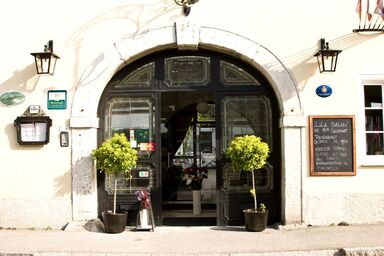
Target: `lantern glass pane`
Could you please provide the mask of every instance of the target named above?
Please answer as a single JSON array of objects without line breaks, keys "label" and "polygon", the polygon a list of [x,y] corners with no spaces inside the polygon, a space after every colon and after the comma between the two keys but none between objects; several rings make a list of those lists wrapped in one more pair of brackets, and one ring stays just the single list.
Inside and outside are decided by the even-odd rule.
[{"label": "lantern glass pane", "polygon": [[51,56],[49,63],[49,71],[48,69],[49,74],[53,75],[55,69],[57,58],[56,58],[53,56]]},{"label": "lantern glass pane", "polygon": [[331,56],[326,55],[323,57],[324,65],[324,71],[332,71],[332,67],[333,59]]},{"label": "lantern glass pane", "polygon": [[44,74],[49,72],[50,62],[50,58],[42,58],[41,63],[41,68],[43,74],[44,72]]}]

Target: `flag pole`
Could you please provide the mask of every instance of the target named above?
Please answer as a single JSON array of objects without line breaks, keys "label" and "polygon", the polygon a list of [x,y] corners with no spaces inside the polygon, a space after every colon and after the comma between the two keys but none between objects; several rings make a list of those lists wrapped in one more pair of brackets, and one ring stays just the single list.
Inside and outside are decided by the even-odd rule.
[{"label": "flag pole", "polygon": [[365,26],[366,22],[366,21],[368,17],[368,30],[370,29],[371,25],[372,14],[368,11],[371,11],[368,9],[370,9],[369,5],[370,7],[370,0],[366,0],[366,7],[365,18],[364,29],[366,29],[366,24]]},{"label": "flag pole", "polygon": [[[378,30],[382,30],[384,29],[384,24],[383,24],[380,29],[378,27]],[[381,25],[383,22],[383,21],[379,24]]]},{"label": "flag pole", "polygon": [[[382,17],[381,18],[381,21],[377,27],[376,31],[382,30],[384,28],[383,19],[384,21],[383,4],[383,0],[377,0],[376,7],[374,13],[378,15],[377,18],[378,21],[378,16]],[[376,23],[375,24],[376,26]]]},{"label": "flag pole", "polygon": [[380,17],[376,16],[376,19],[372,29],[375,30],[376,24],[377,26],[378,18]]},{"label": "flag pole", "polygon": [[367,15],[365,15],[364,20],[364,24],[363,29],[366,29],[366,25]]},{"label": "flag pole", "polygon": [[359,31],[361,28],[361,0],[358,0],[358,2],[356,8],[356,12],[358,13],[359,17]]}]

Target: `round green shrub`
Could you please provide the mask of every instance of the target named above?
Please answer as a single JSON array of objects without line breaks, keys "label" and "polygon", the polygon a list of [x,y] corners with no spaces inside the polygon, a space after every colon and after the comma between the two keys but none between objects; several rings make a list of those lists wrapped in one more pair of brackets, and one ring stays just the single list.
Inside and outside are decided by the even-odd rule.
[{"label": "round green shrub", "polygon": [[96,168],[101,171],[108,174],[113,174],[124,173],[128,176],[132,168],[136,167],[138,158],[138,154],[136,150],[132,148],[130,143],[125,135],[123,133],[119,134],[116,134],[111,138],[103,142],[99,148],[92,151],[92,155],[96,162]]},{"label": "round green shrub", "polygon": [[[250,193],[254,199],[254,208],[257,212],[257,201],[255,180],[255,176],[254,171],[262,168],[266,164],[266,160],[269,155],[269,147],[267,143],[261,141],[260,137],[253,135],[244,135],[237,137],[233,138],[229,146],[226,151],[226,157],[230,160],[232,168],[236,171],[247,171],[251,172],[252,176],[252,189],[250,189]],[[265,212],[266,208],[263,203],[260,207],[260,211]]]},{"label": "round green shrub", "polygon": [[226,152],[226,157],[230,159],[232,168],[237,171],[251,171],[262,168],[266,164],[266,160],[269,155],[269,147],[267,143],[261,141],[260,137],[253,135],[246,135],[233,138]]}]

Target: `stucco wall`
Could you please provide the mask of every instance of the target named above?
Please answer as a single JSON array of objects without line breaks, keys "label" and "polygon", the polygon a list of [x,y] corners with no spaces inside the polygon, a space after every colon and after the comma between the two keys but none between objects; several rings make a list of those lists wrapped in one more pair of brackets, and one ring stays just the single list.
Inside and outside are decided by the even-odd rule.
[{"label": "stucco wall", "polygon": [[[0,227],[61,227],[74,218],[84,219],[95,215],[94,201],[86,196],[73,201],[72,177],[77,177],[72,164],[77,161],[71,155],[74,135],[77,139],[84,128],[93,127],[93,135],[98,126],[94,124],[96,116],[90,116],[92,125],[76,125],[76,132],[70,131],[71,141],[70,148],[59,147],[59,132],[61,127],[69,127],[74,96],[80,85],[90,83],[99,78],[89,75],[99,73],[109,77],[124,63],[118,56],[112,70],[97,64],[117,53],[111,50],[120,42],[129,42],[143,36],[149,31],[164,27],[172,27],[181,17],[181,9],[170,0],[156,0],[84,1],[16,0],[10,1],[0,9],[0,23],[9,25],[1,26],[2,42],[1,52],[0,94],[9,91],[19,91],[26,95],[25,102],[14,107],[0,105],[0,146],[1,157],[0,178],[0,209],[11,209],[0,213]],[[285,218],[315,225],[337,223],[341,221],[359,223],[384,221],[384,187],[379,183],[384,177],[383,165],[365,166],[362,121],[361,76],[374,75],[376,79],[384,81],[384,72],[382,68],[384,37],[380,34],[363,34],[351,33],[357,22],[354,1],[344,0],[338,1],[326,0],[314,8],[311,1],[288,2],[283,0],[258,2],[250,0],[228,2],[217,0],[201,0],[192,9],[189,19],[206,29],[205,41],[209,40],[208,28],[229,31],[228,36],[236,35],[266,48],[278,59],[264,63],[272,74],[277,66],[284,65],[297,86],[288,96],[277,95],[283,100],[282,104],[288,104],[294,97],[300,97],[301,109],[294,111],[305,117],[320,114],[351,114],[356,116],[357,175],[353,177],[309,177],[309,155],[307,127],[284,131],[283,159],[288,167],[292,165],[287,155],[294,152],[293,161],[297,161],[288,173],[284,171],[283,208],[299,207],[300,216],[290,216],[289,212],[284,212]],[[24,112],[27,107],[34,104],[42,105],[43,111],[53,119],[50,144],[43,146],[21,146],[17,144],[13,120]],[[52,38],[54,42],[54,51],[60,56],[54,76],[39,76],[35,74],[33,59],[29,52],[42,51],[45,43]],[[330,47],[343,50],[340,56],[336,74],[319,74],[316,61],[313,55],[318,49],[318,40],[323,37],[330,42]],[[68,108],[64,110],[47,110],[47,91],[51,89],[68,90]],[[329,84],[334,89],[330,98],[319,98],[314,91],[319,84]],[[73,216],[73,208],[79,202],[83,202],[89,215]],[[251,61],[249,48],[233,50],[241,58]],[[230,51],[217,46],[218,42],[213,42],[212,49]],[[87,152],[83,151],[78,154],[87,158]],[[301,194],[299,198],[291,198],[292,194]],[[300,134],[299,142],[292,135]],[[230,42],[234,48],[240,47],[234,42]],[[89,144],[89,149],[95,146],[94,141]],[[132,60],[122,57],[127,63]],[[265,73],[269,79],[273,75]],[[149,52],[143,49],[142,54]],[[138,53],[134,58],[142,56]]]}]

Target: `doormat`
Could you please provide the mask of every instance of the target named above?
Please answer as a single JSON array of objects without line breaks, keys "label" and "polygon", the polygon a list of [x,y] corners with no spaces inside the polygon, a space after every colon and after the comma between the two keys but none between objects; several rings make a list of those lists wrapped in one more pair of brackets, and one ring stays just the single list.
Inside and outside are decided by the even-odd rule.
[{"label": "doormat", "polygon": [[216,217],[207,217],[201,218],[195,217],[191,218],[175,217],[165,217],[162,222],[162,225],[173,226],[216,226]]}]

